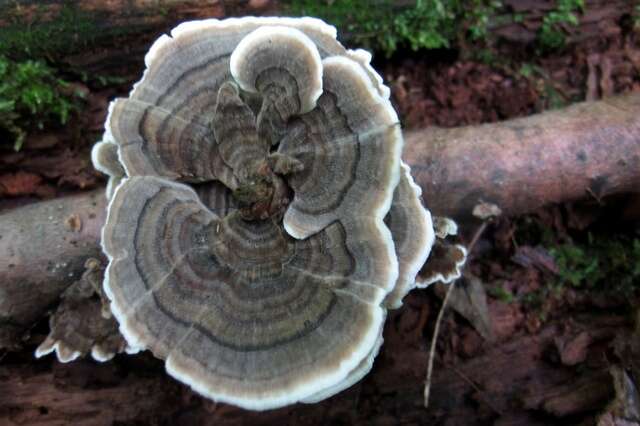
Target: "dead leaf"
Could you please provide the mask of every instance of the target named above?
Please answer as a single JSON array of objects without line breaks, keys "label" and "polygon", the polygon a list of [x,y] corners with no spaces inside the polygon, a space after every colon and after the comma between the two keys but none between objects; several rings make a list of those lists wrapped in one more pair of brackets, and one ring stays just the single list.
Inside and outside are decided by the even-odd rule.
[{"label": "dead leaf", "polygon": [[37,150],[50,148],[55,146],[61,141],[60,136],[53,133],[32,133],[27,135],[26,139],[23,145],[23,149],[33,150]]},{"label": "dead leaf", "polygon": [[559,337],[554,340],[561,359],[562,364],[569,366],[573,366],[578,364],[584,362],[587,356],[587,352],[589,345],[594,341],[588,332],[584,331],[573,336],[567,337]]},{"label": "dead leaf", "polygon": [[79,215],[75,213],[71,215],[66,219],[65,223],[68,229],[74,232],[78,232],[81,231],[82,227],[82,221]]},{"label": "dead leaf", "polygon": [[599,54],[588,55],[587,61],[588,69],[587,85],[586,92],[586,101],[593,101],[599,99],[598,80],[598,76],[597,65],[599,61]]},{"label": "dead leaf", "polygon": [[534,247],[525,245],[526,246],[519,246],[516,250],[515,254],[512,256],[511,260],[515,263],[526,268],[531,267],[535,267],[542,270],[546,270],[557,275],[559,271],[554,259],[547,250],[539,246]]},{"label": "dead leaf", "polygon": [[612,96],[614,93],[614,84],[612,78],[613,65],[611,59],[605,56],[601,59],[600,66],[601,73],[600,82],[600,87],[603,98]]},{"label": "dead leaf", "polygon": [[[489,315],[485,289],[483,283],[477,278],[469,274],[465,274],[464,277],[456,282],[449,299],[449,306],[469,321],[476,331],[485,339],[490,342],[494,340],[494,335],[491,321]],[[436,286],[446,289],[441,283]]]},{"label": "dead leaf", "polygon": [[0,176],[0,195],[13,196],[21,196],[34,194],[42,180],[40,176],[33,173],[20,171],[13,174],[7,174]]}]

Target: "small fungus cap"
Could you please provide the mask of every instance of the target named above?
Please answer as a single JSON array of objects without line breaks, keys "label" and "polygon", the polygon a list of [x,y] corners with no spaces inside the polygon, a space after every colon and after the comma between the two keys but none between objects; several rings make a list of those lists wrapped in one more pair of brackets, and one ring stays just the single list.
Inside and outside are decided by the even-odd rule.
[{"label": "small fungus cap", "polygon": [[[370,368],[382,342],[382,331],[387,307],[398,307],[434,243],[430,216],[421,204],[419,188],[412,182],[407,165],[401,166],[402,137],[397,115],[389,103],[389,91],[369,64],[370,55],[363,51],[348,51],[335,40],[335,29],[313,18],[248,18],[240,19],[195,21],[182,24],[156,41],[145,58],[146,70],[127,98],[116,99],[110,106],[104,140],[114,144],[123,177],[110,202],[101,242],[109,260],[103,285],[112,310],[130,347],[148,349],[166,362],[167,372],[209,398],[256,410],[274,408],[301,401],[323,399],[358,381]],[[95,149],[94,162],[110,175],[117,174],[101,160],[104,147]]]},{"label": "small fungus cap", "polygon": [[450,284],[462,276],[462,269],[467,259],[467,249],[462,245],[450,242],[448,237],[457,235],[458,229],[457,225],[451,218],[435,216],[433,219],[434,232],[436,237],[432,249],[432,254],[420,269],[416,279],[416,288],[425,288],[436,282],[440,282],[446,284]]},{"label": "small fungus cap", "polygon": [[107,199],[111,199],[116,188],[126,174],[121,164],[118,159],[118,147],[115,142],[104,139],[93,146],[91,154],[92,163],[97,170],[107,175],[108,179],[106,194]]}]

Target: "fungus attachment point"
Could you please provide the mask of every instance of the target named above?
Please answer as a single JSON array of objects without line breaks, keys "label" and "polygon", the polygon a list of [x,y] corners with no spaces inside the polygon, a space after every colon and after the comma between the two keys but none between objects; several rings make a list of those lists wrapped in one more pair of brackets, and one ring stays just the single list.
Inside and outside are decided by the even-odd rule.
[{"label": "fungus attachment point", "polygon": [[122,171],[121,182],[110,201],[101,244],[110,261],[103,284],[111,309],[130,347],[147,349],[166,361],[167,372],[209,398],[257,410],[327,398],[359,380],[369,371],[382,342],[382,331],[387,308],[398,307],[433,245],[432,219],[421,203],[419,188],[412,182],[408,167],[401,164],[402,137],[398,120],[380,76],[369,66],[370,56],[362,51],[348,51],[335,40],[335,29],[311,18],[247,18],[186,22],[155,42],[145,59],[147,69],[128,97],[111,103],[104,140],[113,142]]}]

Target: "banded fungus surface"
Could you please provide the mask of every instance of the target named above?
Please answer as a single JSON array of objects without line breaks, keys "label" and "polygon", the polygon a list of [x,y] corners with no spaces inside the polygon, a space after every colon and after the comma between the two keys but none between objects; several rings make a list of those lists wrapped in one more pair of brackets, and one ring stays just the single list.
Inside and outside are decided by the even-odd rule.
[{"label": "banded fungus surface", "polygon": [[146,70],[127,98],[116,99],[110,106],[104,139],[94,150],[95,166],[109,175],[115,191],[106,191],[110,200],[101,242],[109,260],[103,287],[129,346],[149,350],[166,362],[167,372],[209,398],[256,410],[324,399],[357,382],[369,371],[382,342],[382,330],[387,308],[398,308],[428,256],[435,239],[430,213],[422,206],[420,188],[413,183],[407,166],[401,162],[402,138],[398,118],[389,101],[389,90],[369,64],[368,52],[347,50],[336,39],[336,29],[312,18],[245,18],[186,22],[156,41],[145,58]]}]

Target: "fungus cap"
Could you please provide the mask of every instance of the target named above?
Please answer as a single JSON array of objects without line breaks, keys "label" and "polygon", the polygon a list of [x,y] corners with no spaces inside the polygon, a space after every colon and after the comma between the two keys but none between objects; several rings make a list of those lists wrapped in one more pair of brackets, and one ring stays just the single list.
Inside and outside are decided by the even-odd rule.
[{"label": "fungus cap", "polygon": [[113,196],[115,189],[125,175],[124,169],[118,159],[118,145],[112,141],[105,139],[93,145],[91,154],[92,162],[95,168],[108,176],[108,181],[106,191],[107,200]]},{"label": "fungus cap", "polygon": [[[398,307],[433,244],[431,217],[421,204],[419,188],[412,182],[407,165],[401,165],[402,138],[397,115],[389,102],[389,91],[369,64],[370,55],[363,51],[348,51],[335,40],[335,29],[313,18],[248,18],[198,21],[182,24],[156,41],[145,58],[146,70],[127,98],[116,99],[109,108],[104,143],[114,143],[124,174],[110,201],[101,243],[109,261],[103,285],[112,311],[130,348],[145,348],[166,361],[166,371],[207,397],[257,410],[326,398],[359,380],[370,368],[382,342],[382,331],[387,307]],[[108,146],[95,149],[95,165],[113,176],[114,172],[98,154]]]},{"label": "fungus cap", "polygon": [[462,268],[466,262],[467,258],[467,249],[463,245],[451,243],[448,237],[457,235],[458,229],[457,224],[450,218],[437,216],[433,218],[434,231],[436,237],[432,249],[432,254],[424,264],[417,275],[416,288],[425,288],[436,282],[440,282],[446,284],[450,284],[462,276]]}]

